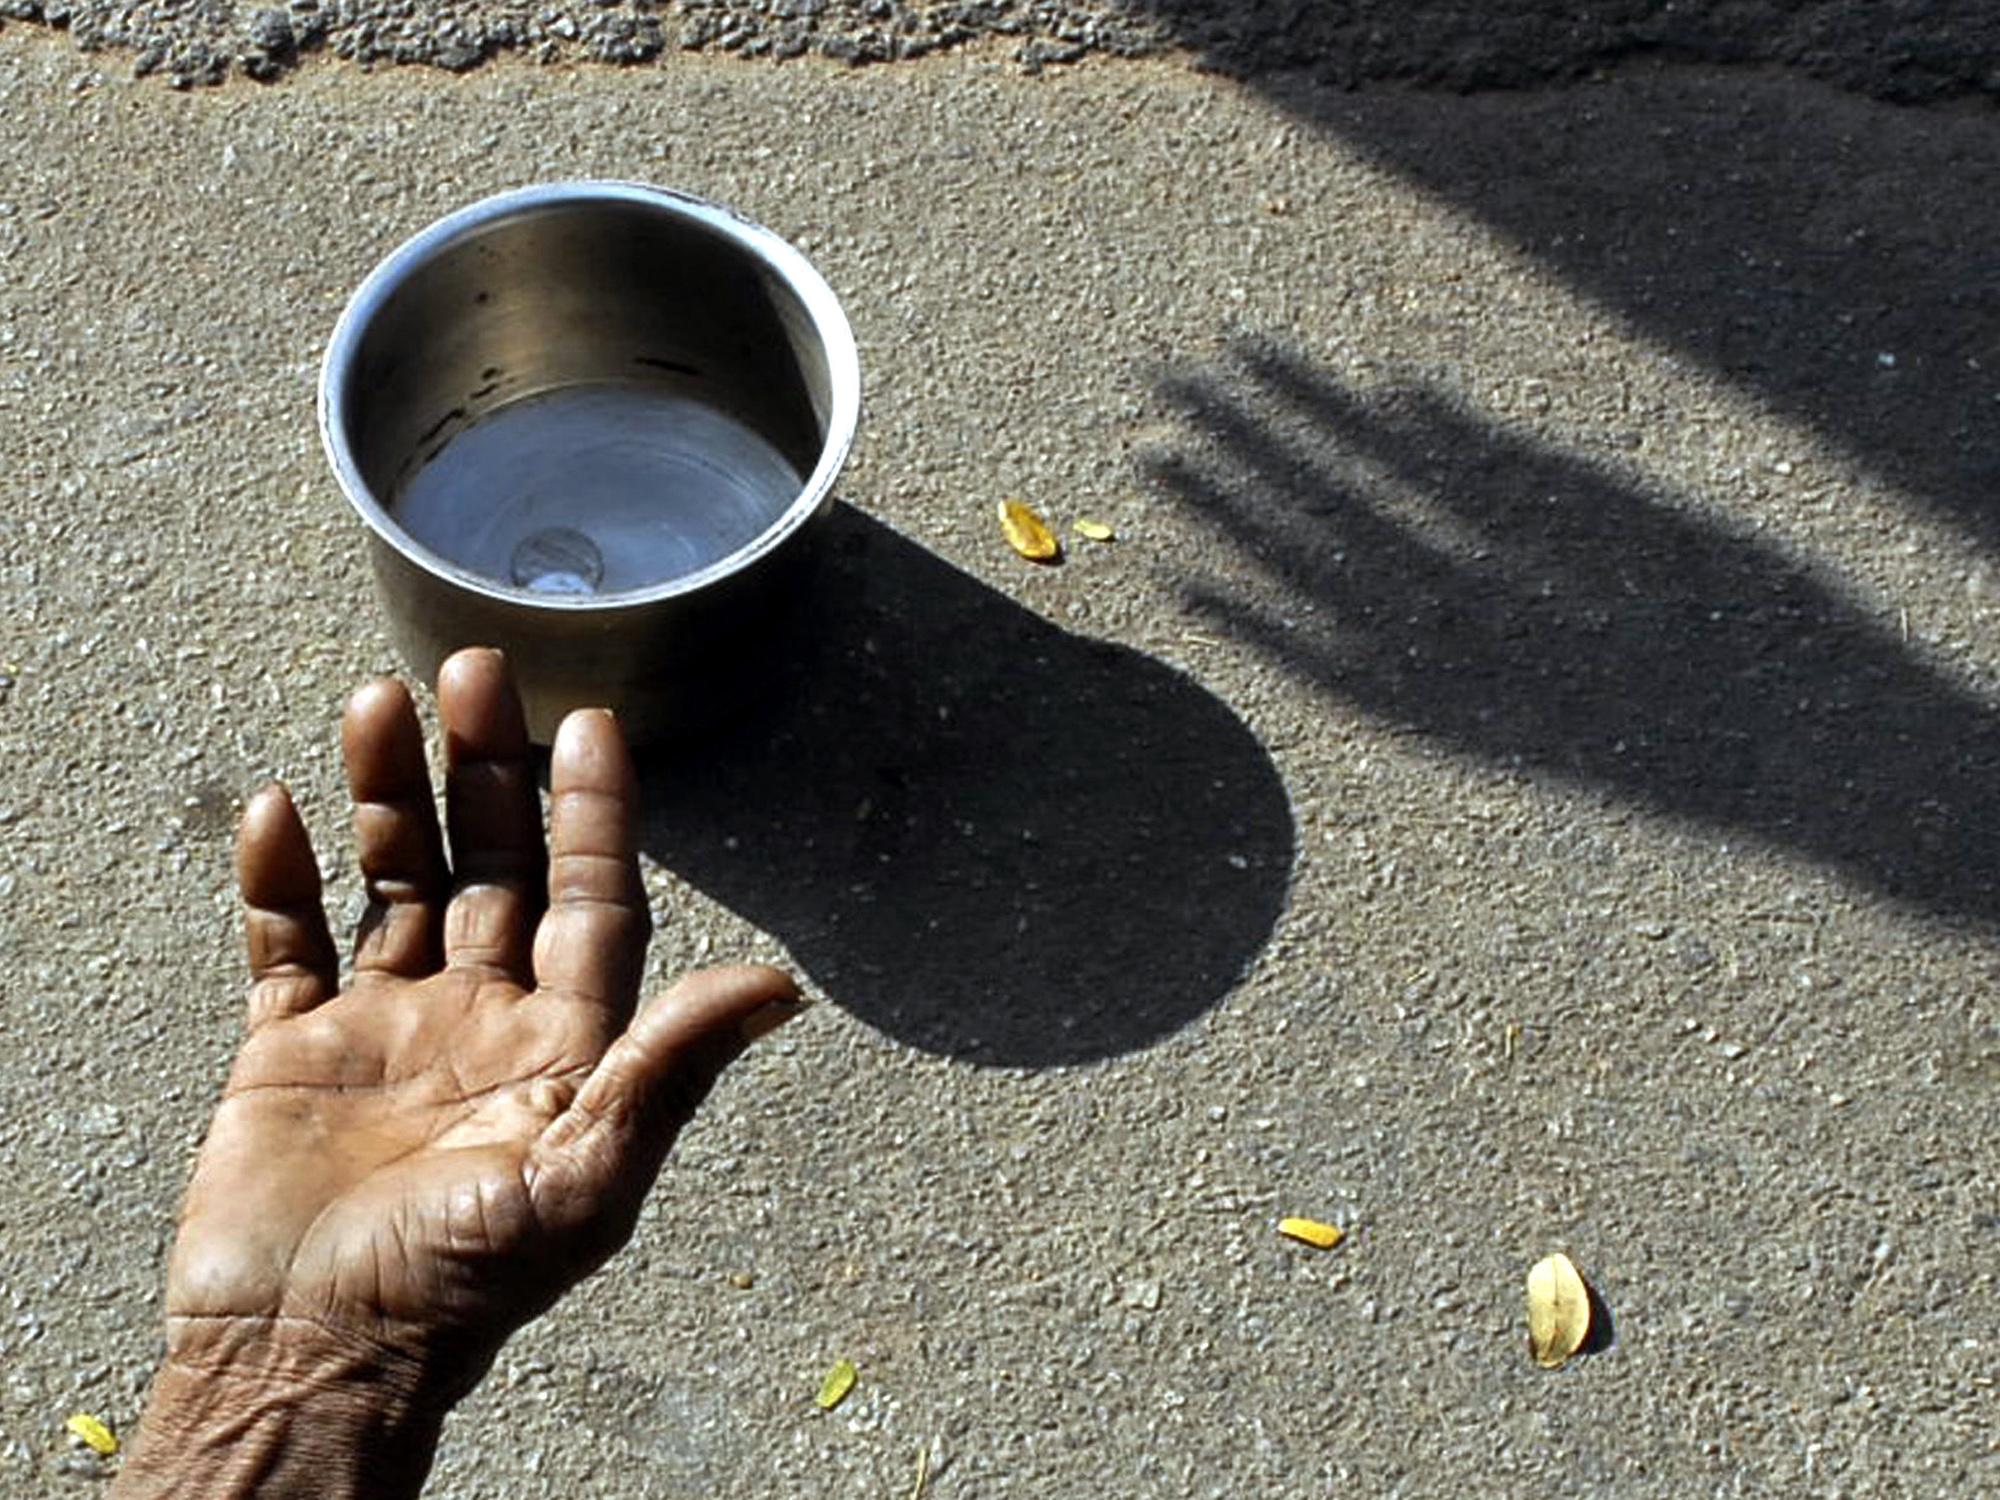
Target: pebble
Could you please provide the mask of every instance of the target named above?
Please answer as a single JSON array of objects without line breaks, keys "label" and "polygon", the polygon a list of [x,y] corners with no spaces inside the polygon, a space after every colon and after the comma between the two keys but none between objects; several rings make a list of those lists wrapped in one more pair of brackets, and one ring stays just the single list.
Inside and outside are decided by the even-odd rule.
[{"label": "pebble", "polygon": [[117,1108],[108,1104],[98,1104],[84,1107],[73,1116],[73,1127],[76,1133],[87,1138],[101,1139],[116,1136],[124,1127],[124,1118]]},{"label": "pebble", "polygon": [[1149,1311],[1156,1310],[1160,1305],[1162,1294],[1161,1284],[1156,1280],[1143,1279],[1126,1282],[1121,1289],[1121,1302],[1123,1306]]}]

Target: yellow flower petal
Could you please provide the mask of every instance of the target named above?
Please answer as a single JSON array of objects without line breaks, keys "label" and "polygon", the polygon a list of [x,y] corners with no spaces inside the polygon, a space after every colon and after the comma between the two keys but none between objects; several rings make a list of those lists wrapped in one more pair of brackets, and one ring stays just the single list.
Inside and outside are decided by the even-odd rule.
[{"label": "yellow flower petal", "polygon": [[854,1388],[859,1375],[855,1366],[850,1360],[842,1359],[835,1363],[824,1379],[815,1399],[817,1405],[824,1410],[832,1410],[844,1401]]},{"label": "yellow flower petal", "polygon": [[120,1446],[116,1436],[104,1422],[89,1413],[77,1412],[68,1417],[65,1424],[68,1430],[97,1452],[107,1456],[115,1454]]},{"label": "yellow flower petal", "polygon": [[1540,1366],[1553,1369],[1561,1366],[1581,1348],[1590,1334],[1591,1310],[1588,1288],[1572,1262],[1563,1254],[1552,1255],[1532,1267],[1527,1280],[1527,1313],[1531,1355]]},{"label": "yellow flower petal", "polygon": [[998,512],[1002,530],[1009,544],[1023,557],[1036,562],[1054,561],[1060,554],[1060,543],[1041,516],[1017,498],[1000,501]]},{"label": "yellow flower petal", "polygon": [[1114,538],[1115,532],[1111,526],[1096,519],[1086,517],[1074,520],[1072,528],[1078,535],[1096,542],[1108,542]]},{"label": "yellow flower petal", "polygon": [[1277,1228],[1280,1234],[1323,1250],[1334,1248],[1345,1238],[1345,1231],[1334,1225],[1304,1218],[1288,1217],[1280,1221]]}]

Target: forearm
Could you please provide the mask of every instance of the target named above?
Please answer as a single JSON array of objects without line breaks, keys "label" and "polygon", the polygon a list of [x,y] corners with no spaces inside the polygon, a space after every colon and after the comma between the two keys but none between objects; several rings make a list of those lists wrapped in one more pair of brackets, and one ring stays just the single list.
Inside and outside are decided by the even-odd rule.
[{"label": "forearm", "polygon": [[224,1363],[190,1365],[170,1358],[156,1376],[138,1434],[110,1495],[118,1500],[347,1500],[415,1500],[430,1469],[445,1407],[424,1397],[402,1374],[360,1354],[254,1350]]}]

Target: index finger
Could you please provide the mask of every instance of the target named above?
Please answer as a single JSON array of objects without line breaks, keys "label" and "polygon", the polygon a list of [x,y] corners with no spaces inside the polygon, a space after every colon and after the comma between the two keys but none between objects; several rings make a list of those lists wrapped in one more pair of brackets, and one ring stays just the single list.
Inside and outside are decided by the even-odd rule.
[{"label": "index finger", "polygon": [[560,725],[552,751],[548,907],[536,934],[533,962],[538,991],[561,993],[600,1008],[612,1034],[626,1023],[635,1005],[651,923],[636,858],[637,779],[622,733],[612,715],[600,709],[571,713]]}]

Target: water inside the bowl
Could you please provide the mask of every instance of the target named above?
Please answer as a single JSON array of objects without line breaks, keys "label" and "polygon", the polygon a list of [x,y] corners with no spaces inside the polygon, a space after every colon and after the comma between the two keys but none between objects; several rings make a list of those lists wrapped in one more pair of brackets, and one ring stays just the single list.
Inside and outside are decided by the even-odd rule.
[{"label": "water inside the bowl", "polygon": [[693,573],[739,549],[774,523],[799,494],[804,480],[792,463],[761,434],[714,406],[669,387],[601,383],[558,389],[500,406],[457,433],[409,476],[390,506],[395,519],[417,542],[461,567],[502,584],[547,594],[596,595],[635,590]]}]

